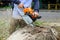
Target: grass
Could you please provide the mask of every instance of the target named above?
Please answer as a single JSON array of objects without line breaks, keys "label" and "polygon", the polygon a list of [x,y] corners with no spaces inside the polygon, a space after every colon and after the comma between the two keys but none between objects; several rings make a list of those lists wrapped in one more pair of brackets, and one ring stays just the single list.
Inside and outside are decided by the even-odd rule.
[{"label": "grass", "polygon": [[5,7],[0,7],[1,8],[6,9],[10,9],[12,7],[10,6],[3,6]]},{"label": "grass", "polygon": [[5,8],[11,8],[11,6],[4,6],[6,7],[2,7]]},{"label": "grass", "polygon": [[9,35],[9,22],[8,24],[7,20],[0,19],[0,40],[6,40]]},{"label": "grass", "polygon": [[[9,8],[8,11],[6,11],[0,12],[0,16],[1,14],[0,19],[0,40],[6,40],[10,34],[9,35],[10,25],[10,15],[11,17],[10,12],[10,7],[8,7]],[[6,10],[7,7],[5,7]],[[9,11],[9,16],[8,14]],[[4,9],[5,8],[3,8],[3,9]],[[5,13],[7,14],[4,14]]]},{"label": "grass", "polygon": [[43,25],[44,22],[40,21],[36,21],[35,20],[34,25],[39,26]]}]

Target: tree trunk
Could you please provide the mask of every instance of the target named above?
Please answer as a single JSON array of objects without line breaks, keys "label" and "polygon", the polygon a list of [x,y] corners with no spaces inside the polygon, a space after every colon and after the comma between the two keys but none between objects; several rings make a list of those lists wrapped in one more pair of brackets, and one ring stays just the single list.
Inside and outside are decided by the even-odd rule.
[{"label": "tree trunk", "polygon": [[29,27],[25,27],[23,28],[22,28],[14,32],[7,40],[58,40],[59,36],[58,38],[58,32],[53,28],[41,27],[33,27],[35,28]]}]

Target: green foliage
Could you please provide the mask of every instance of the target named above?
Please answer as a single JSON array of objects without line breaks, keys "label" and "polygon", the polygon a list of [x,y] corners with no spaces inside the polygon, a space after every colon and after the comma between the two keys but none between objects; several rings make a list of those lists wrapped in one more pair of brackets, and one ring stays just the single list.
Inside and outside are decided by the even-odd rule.
[{"label": "green foliage", "polygon": [[6,6],[3,8],[11,8],[11,6]]},{"label": "green foliage", "polygon": [[34,25],[38,26],[43,25],[44,22],[40,21],[36,21],[35,20]]},{"label": "green foliage", "polygon": [[0,7],[1,8],[3,8],[8,9],[12,7],[10,6],[6,6],[4,7]]}]

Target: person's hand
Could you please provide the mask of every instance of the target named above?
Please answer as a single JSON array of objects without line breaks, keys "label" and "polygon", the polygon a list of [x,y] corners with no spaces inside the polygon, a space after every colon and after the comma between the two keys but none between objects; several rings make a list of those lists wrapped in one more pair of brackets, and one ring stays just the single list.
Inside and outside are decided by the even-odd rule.
[{"label": "person's hand", "polygon": [[40,15],[39,14],[38,12],[34,12],[33,14],[35,17]]},{"label": "person's hand", "polygon": [[24,4],[20,3],[18,6],[18,8],[23,8]]}]

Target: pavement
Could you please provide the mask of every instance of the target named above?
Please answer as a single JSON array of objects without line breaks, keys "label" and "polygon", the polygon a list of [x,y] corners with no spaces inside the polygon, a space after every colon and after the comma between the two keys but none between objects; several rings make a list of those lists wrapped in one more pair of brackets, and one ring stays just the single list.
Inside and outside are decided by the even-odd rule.
[{"label": "pavement", "polygon": [[46,22],[51,22],[60,23],[60,10],[40,10],[39,14],[43,17],[42,18],[38,20]]}]

